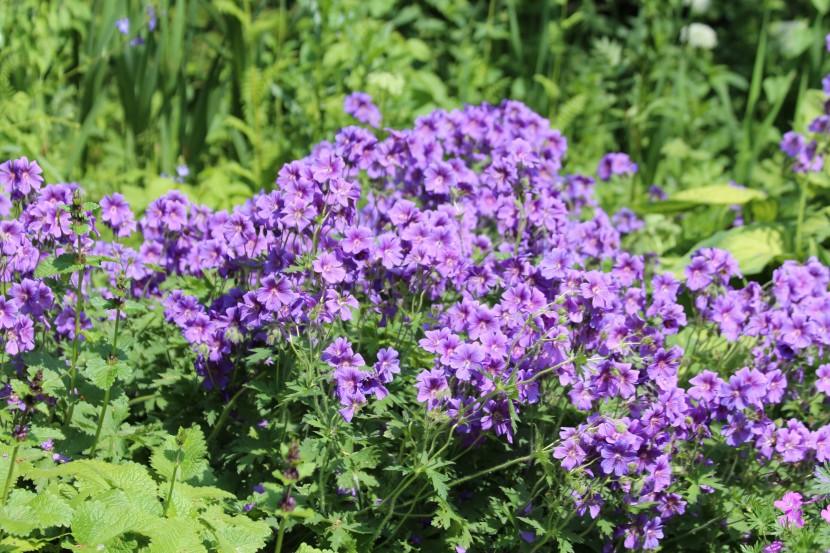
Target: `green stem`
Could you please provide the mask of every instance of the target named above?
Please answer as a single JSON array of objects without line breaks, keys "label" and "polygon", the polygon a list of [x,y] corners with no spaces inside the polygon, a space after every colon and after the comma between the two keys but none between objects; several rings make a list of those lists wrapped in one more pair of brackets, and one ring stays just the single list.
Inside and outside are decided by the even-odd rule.
[{"label": "green stem", "polygon": [[281,553],[286,524],[287,516],[283,515],[281,519],[277,539],[275,549],[275,553]]},{"label": "green stem", "polygon": [[128,401],[128,405],[132,406],[146,401],[149,401],[158,397],[161,397],[162,394],[156,393],[154,394],[150,394],[136,397]]},{"label": "green stem", "polygon": [[[65,419],[65,424],[68,428],[71,422],[74,409],[74,402],[72,399],[75,388],[77,371],[76,371],[79,354],[79,342],[81,327],[80,321],[83,303],[82,296],[83,269],[77,273],[78,282],[76,289],[76,303],[74,327],[75,331],[72,350],[72,364],[70,370],[70,380],[69,393],[67,401],[71,402],[68,407]],[[80,237],[79,242],[78,250],[80,253]]]},{"label": "green stem", "polygon": [[[246,389],[244,384],[231,398],[229,402],[225,406],[211,433],[207,439],[208,444],[212,443],[216,437],[227,419],[230,411],[239,397]],[[250,381],[252,382],[258,379],[266,373],[262,372]]]},{"label": "green stem", "polygon": [[506,462],[458,479],[450,482],[447,485],[448,488],[454,487],[468,481],[473,480],[494,472],[498,471],[516,464],[523,463],[536,457],[536,453],[517,458],[516,458]]},{"label": "green stem", "polygon": [[19,449],[20,445],[21,444],[17,443],[14,448],[11,457],[9,458],[10,464],[9,469],[7,474],[7,478],[5,483],[2,498],[2,505],[6,506],[8,494],[10,489],[14,471],[15,465],[15,460],[17,456]]},{"label": "green stem", "polygon": [[95,435],[94,440],[89,452],[90,457],[94,457],[99,438],[102,430],[103,424],[109,404],[110,400],[111,388],[108,388],[105,393],[104,397],[104,401],[100,412]]},{"label": "green stem", "polygon": [[803,251],[803,230],[806,206],[806,201],[808,190],[807,178],[802,179],[798,179],[801,181],[801,192],[799,202],[796,236],[796,255],[801,258]]},{"label": "green stem", "polygon": [[176,461],[174,466],[174,470],[172,475],[168,492],[165,502],[164,510],[163,513],[166,517],[172,500],[172,495],[177,474],[179,465],[178,453]]},{"label": "green stem", "polygon": [[[99,418],[94,439],[89,453],[90,457],[94,457],[96,448],[99,440],[107,410],[109,405],[112,386],[109,386],[105,393],[104,399]],[[117,352],[117,342],[119,330],[120,312],[120,305],[116,306],[115,321],[115,325],[113,338],[113,342],[110,359],[110,363],[115,363]]]}]

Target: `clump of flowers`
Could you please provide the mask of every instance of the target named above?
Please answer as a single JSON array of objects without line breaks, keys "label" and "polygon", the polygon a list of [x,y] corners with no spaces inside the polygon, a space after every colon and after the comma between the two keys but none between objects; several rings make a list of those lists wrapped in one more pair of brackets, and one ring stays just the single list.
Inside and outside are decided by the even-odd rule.
[{"label": "clump of flowers", "polygon": [[[267,509],[278,519],[278,545],[288,530],[303,536],[374,532],[366,546],[399,540],[465,549],[473,545],[474,516],[475,495],[509,496],[499,508],[503,520],[515,518],[515,543],[545,547],[580,534],[608,548],[656,549],[702,516],[727,486],[797,482],[801,470],[830,460],[830,424],[819,412],[829,388],[830,270],[816,259],[783,262],[767,285],[745,280],[732,254],[708,247],[693,253],[681,276],[663,271],[654,258],[625,249],[624,238],[644,225],[630,209],[609,215],[595,198],[596,177],[564,172],[567,142],[546,120],[515,101],[425,114],[410,129],[375,131],[352,125],[280,169],[273,188],[228,211],[213,211],[176,190],[154,200],[137,221],[120,193],[107,196],[97,206],[81,203],[78,185],[43,184],[40,167],[24,158],[0,165],[10,217],[0,222],[2,343],[12,375],[4,391],[15,441],[25,441],[35,416],[59,416],[27,353],[48,337],[71,374],[62,418],[70,424],[77,382],[101,376],[84,355],[106,345],[106,366],[117,366],[120,349],[94,332],[93,326],[112,322],[117,333],[125,309],[139,305],[177,331],[163,346],[186,351],[203,399],[223,405],[210,422],[212,440],[240,431],[246,441],[303,435],[269,471],[245,456],[252,478],[244,489],[276,477],[284,483]],[[804,525],[807,504],[800,492],[789,492],[773,505],[783,513],[778,530],[788,532]],[[638,166],[624,153],[609,153],[598,163],[598,181],[633,177]],[[366,94],[348,96],[345,110],[370,127],[380,126],[380,113]],[[793,134],[781,145],[811,167],[821,158]],[[300,480],[300,449],[319,465],[312,484]],[[427,513],[440,510],[425,524],[406,513]],[[248,391],[260,410],[244,410]],[[40,440],[39,449],[50,452],[58,442]],[[258,514],[258,498],[241,509]],[[56,295],[60,274],[70,275]]]}]

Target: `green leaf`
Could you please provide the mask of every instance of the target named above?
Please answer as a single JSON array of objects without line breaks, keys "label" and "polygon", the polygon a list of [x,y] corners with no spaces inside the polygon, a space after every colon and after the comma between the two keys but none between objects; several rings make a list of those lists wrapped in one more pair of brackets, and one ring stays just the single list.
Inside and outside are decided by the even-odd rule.
[{"label": "green leaf", "polygon": [[764,200],[767,196],[764,192],[748,188],[739,188],[725,184],[717,184],[684,190],[675,194],[671,199],[677,201],[681,201],[705,205],[742,205],[754,200]]},{"label": "green leaf", "polygon": [[669,199],[663,201],[640,204],[634,208],[641,214],[656,213],[672,214],[682,212],[696,206],[721,206],[744,205],[752,201],[759,201],[767,198],[766,193],[755,189],[733,187],[727,184],[718,184],[688,189],[680,191]]},{"label": "green leaf", "polygon": [[103,544],[117,537],[130,529],[133,522],[123,492],[118,491],[116,495],[107,496],[105,501],[88,501],[81,504],[73,513],[71,524],[72,532],[76,540],[81,544],[93,547]]},{"label": "green leaf", "polygon": [[110,389],[116,380],[127,378],[132,372],[130,367],[126,362],[118,360],[113,362],[96,356],[87,360],[84,368],[83,373],[95,386],[103,390]]},{"label": "green leaf", "polygon": [[822,15],[827,13],[830,8],[830,0],[811,0],[812,3],[816,10]]},{"label": "green leaf", "polygon": [[156,494],[156,484],[143,465],[130,461],[114,464],[96,460],[79,460],[46,469],[31,469],[28,475],[33,479],[57,476],[76,478],[79,489],[88,495],[98,495],[114,489],[119,489],[130,493],[143,492],[152,495]]},{"label": "green leaf", "polygon": [[56,275],[70,273],[82,270],[86,267],[82,264],[77,264],[75,254],[69,253],[65,253],[57,257],[50,257],[45,259],[40,262],[35,270],[34,275],[37,278],[43,278]]},{"label": "green leaf", "polygon": [[199,553],[207,551],[200,538],[201,526],[194,520],[181,517],[176,517],[168,519],[161,520],[149,533],[151,539],[149,551],[155,553],[177,552],[192,553]]},{"label": "green leaf", "polygon": [[83,235],[88,234],[91,229],[90,225],[87,223],[77,223],[72,225],[72,229],[75,233],[79,235]]},{"label": "green leaf", "polygon": [[255,521],[243,515],[231,516],[226,514],[217,506],[206,511],[200,518],[212,531],[221,550],[233,553],[254,553],[264,547],[267,539],[272,535],[270,527],[263,521]]},{"label": "green leaf", "polygon": [[744,275],[751,275],[759,273],[771,262],[778,257],[785,254],[783,235],[783,227],[777,224],[767,225],[758,224],[735,228],[716,233],[711,237],[695,244],[686,255],[672,263],[668,264],[666,268],[678,276],[682,276],[684,268],[689,262],[692,254],[700,248],[709,247],[727,250],[735,257],[739,264],[741,271]]},{"label": "green leaf", "polygon": [[448,477],[431,468],[427,468],[426,473],[429,478],[436,493],[441,499],[446,499],[448,494],[449,489],[446,484]]},{"label": "green leaf", "polygon": [[303,542],[296,551],[296,553],[336,553],[330,549],[318,549],[311,546]]},{"label": "green leaf", "polygon": [[[184,481],[204,476],[208,469],[206,458],[207,452],[207,447],[203,432],[195,426],[188,429],[180,428],[176,437],[168,436],[163,445],[155,449],[151,457],[151,465],[159,474],[168,481],[172,479],[175,471],[177,479]],[[179,467],[177,472],[175,467]]]}]

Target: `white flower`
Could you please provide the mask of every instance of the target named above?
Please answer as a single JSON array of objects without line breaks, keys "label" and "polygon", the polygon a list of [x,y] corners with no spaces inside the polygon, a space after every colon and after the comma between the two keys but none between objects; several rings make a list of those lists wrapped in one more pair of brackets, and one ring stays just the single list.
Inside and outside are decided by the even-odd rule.
[{"label": "white flower", "polygon": [[684,6],[689,6],[692,13],[697,15],[702,14],[708,11],[711,5],[711,0],[683,0]]},{"label": "white flower", "polygon": [[717,45],[717,37],[715,31],[709,25],[698,23],[693,23],[681,29],[680,39],[682,43],[688,43],[690,47],[711,50]]}]

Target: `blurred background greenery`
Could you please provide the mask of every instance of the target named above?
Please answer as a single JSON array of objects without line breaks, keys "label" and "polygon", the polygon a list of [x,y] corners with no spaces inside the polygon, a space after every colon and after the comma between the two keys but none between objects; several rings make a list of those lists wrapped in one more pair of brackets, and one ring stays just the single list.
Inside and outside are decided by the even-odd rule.
[{"label": "blurred background greenery", "polygon": [[[281,163],[306,155],[312,145],[352,121],[342,110],[344,96],[358,90],[369,92],[384,113],[384,127],[407,127],[415,116],[433,110],[513,97],[548,117],[569,139],[569,171],[592,171],[605,151],[627,151],[641,168],[634,183],[613,183],[600,189],[602,200],[611,210],[623,205],[637,208],[649,223],[639,246],[678,259],[692,246],[735,225],[736,210],[695,192],[703,187],[733,181],[762,191],[739,215],[749,229],[765,233],[754,246],[784,258],[803,255],[789,237],[794,225],[807,234],[805,252],[825,256],[827,178],[799,184],[787,169],[776,144],[789,128],[803,129],[823,108],[824,95],[818,87],[828,65],[823,46],[830,0],[737,0],[730,2],[699,0],[269,0],[1,0],[0,5],[0,158],[37,158],[50,181],[79,181],[94,195],[121,190],[139,210],[165,190],[178,187],[211,207],[228,208],[272,182]],[[647,186],[657,183],[670,194],[691,190],[682,206],[646,206]],[[768,237],[770,224],[784,225]],[[798,210],[804,197],[809,208]]]}]

